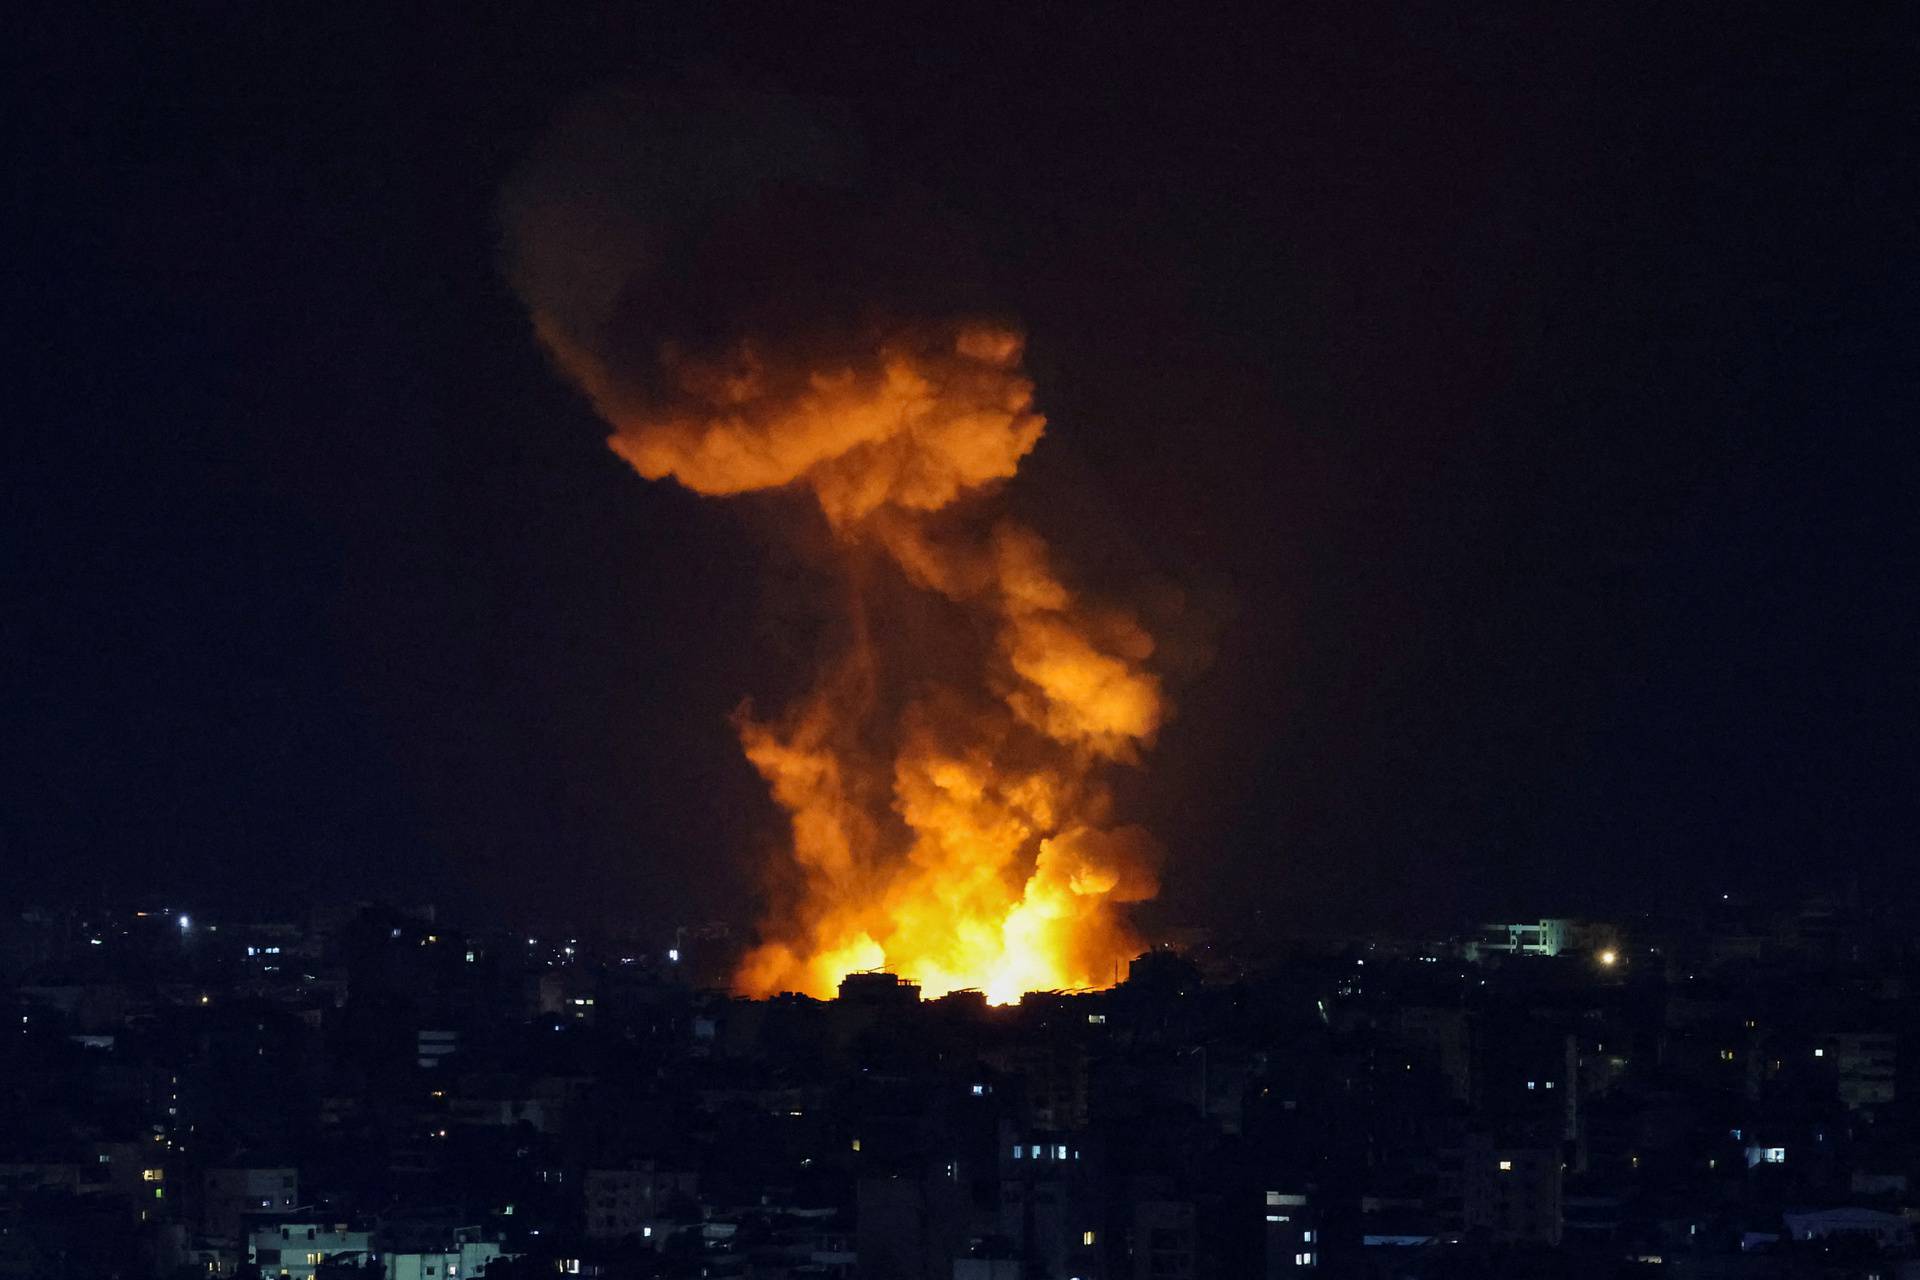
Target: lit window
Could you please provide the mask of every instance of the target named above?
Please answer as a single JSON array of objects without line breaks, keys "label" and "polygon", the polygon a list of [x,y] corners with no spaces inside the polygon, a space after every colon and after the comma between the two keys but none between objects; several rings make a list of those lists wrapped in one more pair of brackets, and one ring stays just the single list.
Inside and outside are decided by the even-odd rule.
[{"label": "lit window", "polygon": [[971,1086],[971,1095],[977,1097],[985,1096],[987,1090],[985,1085],[981,1083],[976,1083]]},{"label": "lit window", "polygon": [[1090,1246],[1094,1244],[1096,1239],[1096,1233],[1092,1230],[1087,1230],[1082,1232],[1082,1242],[1083,1246]]},{"label": "lit window", "polygon": [[1536,1089],[1536,1081],[1528,1081],[1526,1084],[1527,1090],[1532,1091]]},{"label": "lit window", "polygon": [[851,1150],[857,1153],[861,1151],[862,1147],[861,1141],[857,1136],[851,1140]]},{"label": "lit window", "polygon": [[1024,1157],[1025,1149],[1023,1145],[1017,1144],[1012,1149],[1013,1158],[1020,1159]]},{"label": "lit window", "polygon": [[1814,1057],[1819,1058],[1824,1057],[1825,1052],[1824,1048],[1816,1048],[1814,1051]]},{"label": "lit window", "polygon": [[1068,1158],[1068,1148],[1064,1145],[1056,1145],[1054,1149],[1054,1158],[1064,1160]]},{"label": "lit window", "polygon": [[142,1180],[148,1182],[160,1182],[164,1180],[164,1170],[159,1168],[147,1168],[142,1170]]},{"label": "lit window", "polygon": [[1107,1020],[1105,1013],[1091,1013],[1087,1015],[1087,1022],[1092,1025],[1104,1025]]},{"label": "lit window", "polygon": [[1498,1169],[1503,1172],[1511,1171],[1513,1167],[1513,1162],[1509,1159],[1503,1159],[1498,1162]]},{"label": "lit window", "polygon": [[1302,1232],[1302,1238],[1304,1243],[1311,1244],[1315,1242],[1315,1234],[1313,1230],[1309,1229]]}]

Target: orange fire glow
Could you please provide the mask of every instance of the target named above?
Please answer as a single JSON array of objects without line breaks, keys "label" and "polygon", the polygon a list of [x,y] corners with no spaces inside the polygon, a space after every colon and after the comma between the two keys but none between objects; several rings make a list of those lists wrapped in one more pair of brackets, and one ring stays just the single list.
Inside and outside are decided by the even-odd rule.
[{"label": "orange fire glow", "polygon": [[[1045,428],[1020,367],[1022,338],[1003,326],[965,325],[892,332],[816,366],[739,341],[718,355],[663,348],[646,394],[635,393],[535,313],[540,335],[614,428],[611,446],[643,475],[718,496],[794,485],[812,493],[848,566],[856,637],[797,705],[767,720],[743,710],[736,723],[744,751],[788,816],[798,887],[761,923],[765,942],[744,959],[736,986],[755,997],[791,990],[828,997],[847,973],[883,967],[920,984],[929,996],[971,987],[1002,1004],[1033,990],[1110,986],[1137,948],[1123,909],[1156,893],[1153,842],[1138,828],[1113,825],[1102,769],[1136,762],[1166,714],[1160,683],[1147,667],[1155,643],[1132,615],[1082,602],[1057,572],[1045,543],[1031,528],[988,516],[984,493],[1013,475]],[[874,584],[880,575],[953,619],[970,655],[961,672],[917,668],[909,640],[887,630]]]}]

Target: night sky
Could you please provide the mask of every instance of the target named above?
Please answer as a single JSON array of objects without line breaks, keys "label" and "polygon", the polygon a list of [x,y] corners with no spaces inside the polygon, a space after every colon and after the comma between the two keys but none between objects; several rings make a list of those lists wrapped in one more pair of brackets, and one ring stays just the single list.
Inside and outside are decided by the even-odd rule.
[{"label": "night sky", "polygon": [[158,893],[239,906],[309,892],[443,901],[482,918],[651,926],[753,914],[754,865],[781,829],[726,720],[743,696],[777,700],[809,658],[810,580],[769,533],[778,499],[714,502],[642,480],[604,447],[605,429],[540,354],[501,271],[496,193],[548,119],[583,91],[728,82],[808,100],[860,143],[874,192],[934,207],[971,238],[978,293],[1023,321],[1048,432],[1013,497],[1102,586],[1184,595],[1211,661],[1175,684],[1178,715],[1124,800],[1172,849],[1162,922],[1440,928],[1502,913],[1605,913],[1674,905],[1719,890],[1905,892],[1917,831],[1915,248],[1915,29],[1830,6],[1425,5],[1227,10],[891,6],[869,18],[636,5],[416,6],[58,6],[15,24],[8,66],[6,607],[0,621],[0,898]]}]

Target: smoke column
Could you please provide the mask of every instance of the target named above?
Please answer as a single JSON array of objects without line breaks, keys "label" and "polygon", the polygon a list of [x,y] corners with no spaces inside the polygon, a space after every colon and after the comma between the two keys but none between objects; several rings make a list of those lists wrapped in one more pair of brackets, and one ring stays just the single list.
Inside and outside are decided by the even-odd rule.
[{"label": "smoke column", "polygon": [[1115,824],[1105,774],[1139,761],[1167,712],[1150,637],[1132,614],[1080,598],[1036,532],[998,513],[994,496],[1043,437],[1016,327],[945,307],[938,233],[844,192],[851,157],[832,131],[781,99],[716,93],[665,103],[612,94],[575,109],[542,143],[503,195],[509,273],[543,346],[611,428],[610,447],[643,476],[714,496],[787,489],[818,508],[843,585],[841,641],[822,658],[812,690],[773,715],[742,708],[734,720],[744,752],[790,819],[789,866],[775,869],[771,908],[735,980],[743,994],[831,993],[846,973],[885,966],[933,994],[973,987],[1002,1003],[1029,991],[1106,985],[1137,949],[1124,908],[1157,892],[1155,845],[1140,828]]}]

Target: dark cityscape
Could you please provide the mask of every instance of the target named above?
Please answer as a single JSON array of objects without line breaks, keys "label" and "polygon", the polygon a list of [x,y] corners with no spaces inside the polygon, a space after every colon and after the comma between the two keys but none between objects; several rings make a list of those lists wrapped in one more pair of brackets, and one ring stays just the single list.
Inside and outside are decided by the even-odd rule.
[{"label": "dark cityscape", "polygon": [[84,1],[19,16],[4,78],[10,343],[0,707],[0,1280],[527,1280],[1151,1280],[1655,1276],[1920,1280],[1920,675],[1915,366],[1920,43],[1897,6],[776,6],[739,4],[117,6]]},{"label": "dark cityscape", "polygon": [[1892,1275],[1912,1257],[1914,934],[1844,897],[1773,909],[1726,897],[1660,921],[1526,920],[1456,937],[1273,940],[1258,952],[1194,933],[1154,945],[1110,990],[1033,994],[1002,1007],[964,990],[932,1000],[891,973],[850,973],[833,999],[725,995],[738,941],[716,923],[649,938],[531,937],[368,904],[318,907],[302,918],[208,918],[173,902],[142,910],[30,912],[6,922],[9,1024],[0,1275],[845,1277],[1204,1276]]}]

